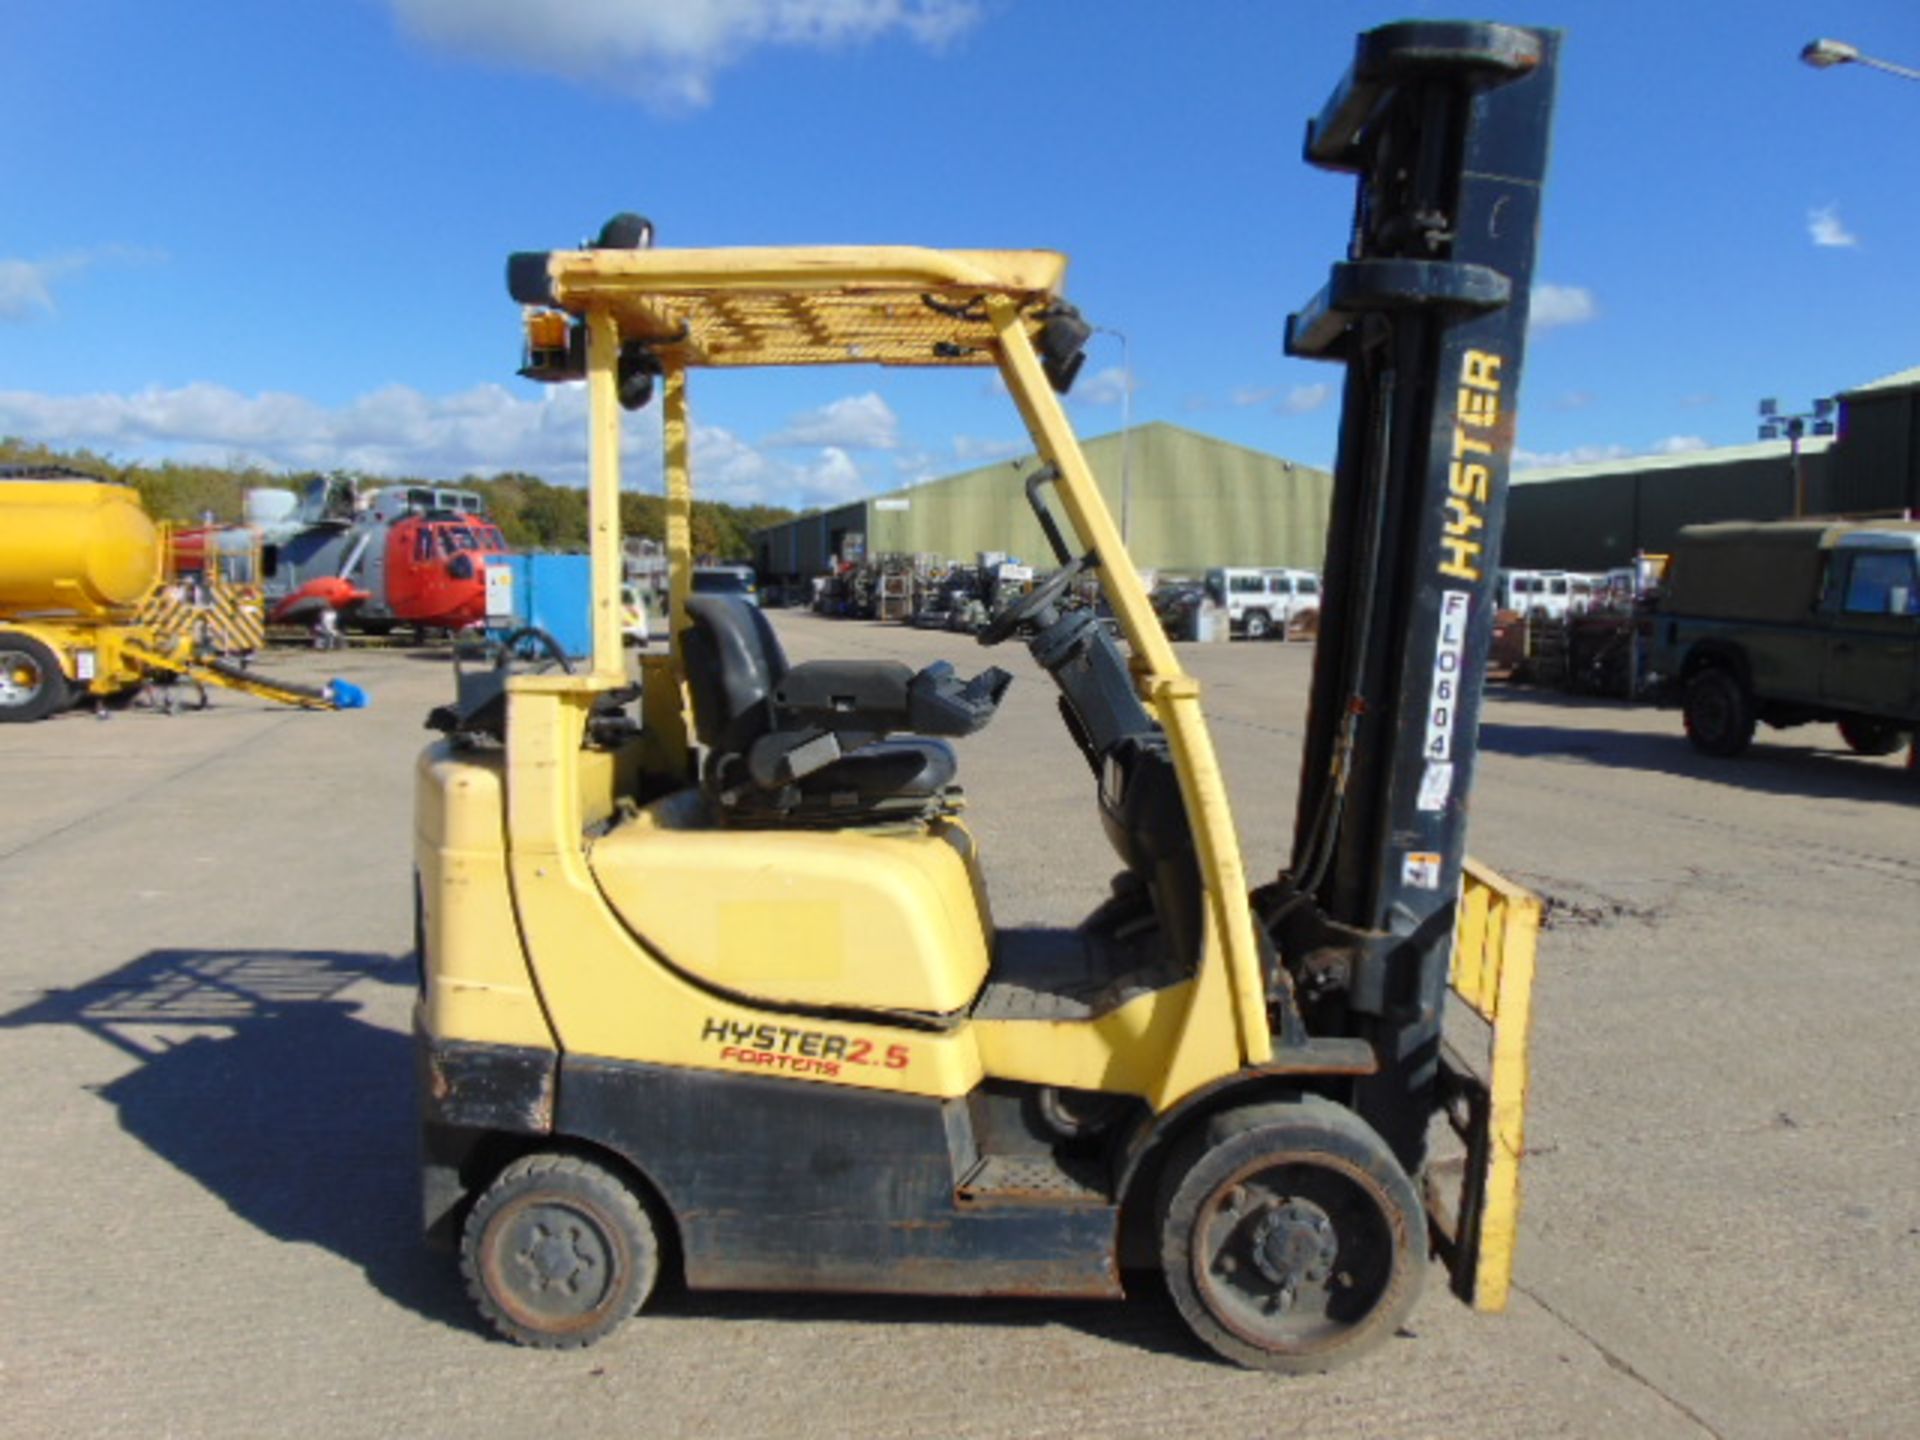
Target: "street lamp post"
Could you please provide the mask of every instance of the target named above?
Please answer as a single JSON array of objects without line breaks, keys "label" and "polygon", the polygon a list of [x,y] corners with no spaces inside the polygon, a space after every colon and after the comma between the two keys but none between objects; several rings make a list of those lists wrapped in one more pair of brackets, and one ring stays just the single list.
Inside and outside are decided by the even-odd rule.
[{"label": "street lamp post", "polygon": [[1131,395],[1133,380],[1130,358],[1130,341],[1126,333],[1107,326],[1094,326],[1095,331],[1118,339],[1122,348],[1122,383],[1120,515],[1120,530],[1123,546],[1130,540],[1130,501]]},{"label": "street lamp post", "polygon": [[1849,43],[1828,38],[1820,38],[1810,42],[1801,50],[1800,57],[1806,64],[1819,69],[1827,69],[1846,64],[1857,64],[1880,70],[1911,80],[1920,80],[1920,70],[1865,54]]},{"label": "street lamp post", "polygon": [[1761,419],[1759,438],[1763,440],[1789,439],[1790,445],[1794,517],[1799,518],[1806,514],[1806,498],[1800,447],[1801,440],[1809,432],[1815,436],[1832,436],[1835,431],[1834,421],[1835,401],[1830,398],[1815,398],[1810,411],[1799,413],[1781,413],[1776,399],[1768,398],[1759,402],[1758,412]]}]

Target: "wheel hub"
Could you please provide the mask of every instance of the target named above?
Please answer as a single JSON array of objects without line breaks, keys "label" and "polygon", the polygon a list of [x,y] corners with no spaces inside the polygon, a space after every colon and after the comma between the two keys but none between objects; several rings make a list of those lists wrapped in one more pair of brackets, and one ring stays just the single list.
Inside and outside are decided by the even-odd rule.
[{"label": "wheel hub", "polygon": [[585,1314],[601,1301],[613,1270],[608,1238],[586,1217],[565,1206],[536,1206],[516,1218],[504,1249],[504,1280],[532,1312],[556,1317]]},{"label": "wheel hub", "polygon": [[22,706],[32,701],[41,690],[41,676],[39,668],[31,658],[14,651],[0,652],[0,706]]},{"label": "wheel hub", "polygon": [[582,1251],[578,1243],[578,1231],[570,1229],[568,1234],[554,1233],[536,1225],[536,1237],[519,1257],[535,1284],[541,1288],[562,1288],[575,1292],[595,1267],[594,1257]]},{"label": "wheel hub", "polygon": [[1331,1275],[1338,1251],[1337,1235],[1329,1216],[1317,1204],[1289,1197],[1269,1209],[1256,1224],[1251,1239],[1252,1258],[1258,1271],[1284,1294],[1297,1291],[1302,1284],[1321,1285]]}]

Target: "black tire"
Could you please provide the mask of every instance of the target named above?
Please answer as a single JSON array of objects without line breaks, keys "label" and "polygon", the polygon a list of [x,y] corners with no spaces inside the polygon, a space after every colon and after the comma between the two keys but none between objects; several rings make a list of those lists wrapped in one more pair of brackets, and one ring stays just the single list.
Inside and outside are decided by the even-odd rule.
[{"label": "black tire", "polygon": [[25,723],[39,720],[65,709],[71,700],[68,683],[54,652],[42,642],[29,635],[11,631],[0,631],[0,723]]},{"label": "black tire", "polygon": [[463,1229],[461,1262],[468,1289],[482,1314],[506,1339],[537,1348],[578,1348],[597,1342],[634,1314],[651,1294],[659,1273],[659,1246],[652,1220],[631,1187],[608,1169],[583,1157],[542,1151],[509,1164],[475,1203]]},{"label": "black tire", "polygon": [[1909,742],[1909,732],[1894,722],[1867,718],[1853,718],[1837,721],[1840,736],[1854,753],[1866,756],[1884,756],[1893,754]]},{"label": "black tire", "polygon": [[1739,678],[1728,669],[1717,666],[1700,671],[1687,681],[1683,702],[1683,716],[1687,736],[1694,746],[1706,754],[1726,758],[1737,757],[1749,747],[1757,725],[1753,701]]},{"label": "black tire", "polygon": [[1243,619],[1243,631],[1245,638],[1251,641],[1264,640],[1271,632],[1272,627],[1270,618],[1266,612],[1257,610],[1248,612]]},{"label": "black tire", "polygon": [[1194,1334],[1222,1356],[1249,1368],[1299,1374],[1326,1372],[1363,1354],[1397,1331],[1417,1302],[1427,1264],[1426,1217],[1416,1190],[1381,1137],[1345,1107],[1312,1097],[1230,1111],[1209,1120],[1172,1158],[1161,1187],[1162,1263],[1169,1293]]}]

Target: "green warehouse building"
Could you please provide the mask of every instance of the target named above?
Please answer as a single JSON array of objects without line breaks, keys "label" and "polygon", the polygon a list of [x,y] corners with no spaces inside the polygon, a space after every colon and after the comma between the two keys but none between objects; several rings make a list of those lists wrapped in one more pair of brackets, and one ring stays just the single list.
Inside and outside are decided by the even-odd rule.
[{"label": "green warehouse building", "polygon": [[[1083,442],[1085,457],[1140,570],[1196,575],[1215,565],[1318,567],[1322,564],[1332,484],[1331,473],[1158,421]],[[1054,562],[1025,497],[1025,482],[1039,464],[1031,453],[807,515],[758,532],[753,537],[753,560],[764,581],[793,584],[826,572],[836,559],[849,555],[924,555],[969,562],[980,552],[998,552],[1047,569]]]},{"label": "green warehouse building", "polygon": [[1773,520],[1799,515],[1870,518],[1920,514],[1920,366],[1838,393],[1836,437],[1808,435],[1795,445],[1785,440],[1513,472],[1502,562],[1512,568],[1599,571],[1627,564],[1637,552],[1669,553],[1681,526],[1723,520]]}]

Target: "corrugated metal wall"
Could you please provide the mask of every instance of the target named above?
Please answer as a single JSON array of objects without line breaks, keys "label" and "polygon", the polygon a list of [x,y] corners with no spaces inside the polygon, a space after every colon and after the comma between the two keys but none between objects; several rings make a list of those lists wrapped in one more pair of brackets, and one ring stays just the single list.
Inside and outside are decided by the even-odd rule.
[{"label": "corrugated metal wall", "polygon": [[[1696,457],[1659,457],[1516,474],[1512,487],[1503,564],[1513,567],[1600,570],[1625,563],[1636,550],[1667,552],[1682,525],[1725,520],[1774,520],[1796,513],[1790,444],[1780,441],[1702,452]],[[1803,440],[1801,453],[1806,513],[1818,516],[1887,514],[1920,507],[1920,387],[1907,372],[1841,395],[1841,438]]]},{"label": "corrugated metal wall", "polygon": [[[1506,567],[1600,571],[1628,563],[1637,551],[1668,553],[1681,526],[1725,520],[1773,520],[1794,514],[1794,488],[1788,445],[1732,447],[1732,451],[1704,452],[1696,463],[1622,460],[1614,470],[1582,465],[1574,475],[1520,472],[1512,485],[1501,563]],[[1801,458],[1809,513],[1832,513],[1838,510],[1830,478],[1829,454],[1824,441],[1804,446]]]},{"label": "corrugated metal wall", "polygon": [[1833,479],[1834,508],[1851,513],[1886,512],[1920,506],[1920,388],[1907,387],[1876,391],[1862,391],[1842,397],[1844,438],[1837,448]]},{"label": "corrugated metal wall", "polygon": [[[1332,483],[1331,474],[1164,423],[1137,426],[1128,437],[1125,517],[1129,551],[1140,568],[1197,572],[1215,564],[1256,564],[1320,567]],[[819,573],[826,565],[833,531],[840,529],[865,530],[867,553],[928,554],[966,560],[981,551],[1003,551],[1044,567],[1053,560],[1025,499],[1025,480],[1037,466],[1031,453],[841,508],[825,516],[807,516],[758,534],[755,553],[767,556],[774,575],[798,577]],[[1122,517],[1122,437],[1114,434],[1083,442],[1088,463],[1116,521]]]}]

